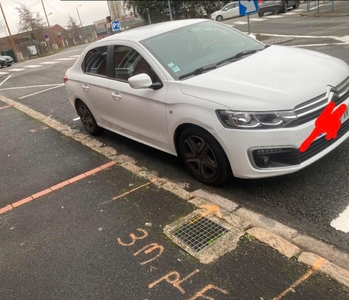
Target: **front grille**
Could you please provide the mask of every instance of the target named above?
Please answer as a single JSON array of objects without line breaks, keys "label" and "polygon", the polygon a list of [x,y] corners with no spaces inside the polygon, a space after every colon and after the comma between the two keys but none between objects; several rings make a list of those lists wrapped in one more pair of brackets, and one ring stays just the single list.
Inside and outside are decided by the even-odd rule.
[{"label": "front grille", "polygon": [[322,137],[313,142],[309,148],[305,152],[301,153],[300,152],[301,162],[303,162],[316,155],[337,141],[337,139],[345,135],[349,130],[349,120],[348,120],[344,123],[343,123],[337,133],[337,137],[336,139],[332,139],[328,141],[325,136]]},{"label": "front grille", "polygon": [[[325,93],[323,94],[296,106],[294,109],[298,118],[292,122],[291,122],[285,127],[293,127],[301,125],[318,118],[324,109],[328,104],[328,95]],[[337,106],[345,101],[349,96],[349,91],[345,92],[348,88],[349,84],[349,77],[332,89],[338,93],[339,97],[333,97],[332,101],[337,105]]]}]

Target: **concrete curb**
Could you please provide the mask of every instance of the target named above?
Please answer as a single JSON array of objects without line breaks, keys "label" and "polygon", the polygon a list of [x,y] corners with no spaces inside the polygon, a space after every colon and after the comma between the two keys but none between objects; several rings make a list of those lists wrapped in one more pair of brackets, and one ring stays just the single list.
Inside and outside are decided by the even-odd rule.
[{"label": "concrete curb", "polygon": [[[247,232],[273,248],[288,257],[292,254],[301,252],[299,257],[301,262],[310,265],[319,255],[326,259],[326,263],[319,269],[347,287],[349,287],[349,254],[340,251],[329,245],[311,237],[300,234],[295,230],[276,221],[242,207],[235,210],[238,206],[233,205],[227,208],[227,201],[231,201],[220,197],[215,197],[215,204],[223,208],[224,207],[233,211],[229,212],[222,209],[222,216],[227,222],[235,227],[245,230],[250,227],[257,227]],[[204,204],[211,203],[209,199],[203,199],[215,196],[206,192],[201,193],[202,198],[197,197],[193,194],[188,192],[178,184],[170,181],[165,178],[160,178],[143,168],[136,166],[133,159],[124,155],[117,155],[117,151],[111,147],[107,147],[95,139],[77,130],[73,130],[68,126],[33,110],[15,101],[0,95],[0,100],[8,104],[60,132],[64,135],[78,141],[99,153],[114,161],[119,165],[129,171],[139,176],[148,180],[157,179],[154,184],[199,207]],[[295,245],[297,245],[313,253],[304,252]],[[337,266],[342,264],[343,268]],[[291,247],[291,251],[287,250]],[[220,201],[223,201],[220,206]]]},{"label": "concrete curb", "polygon": [[336,13],[326,12],[322,13],[312,12],[303,12],[299,13],[300,16],[309,17],[342,17],[349,16],[349,13]]}]

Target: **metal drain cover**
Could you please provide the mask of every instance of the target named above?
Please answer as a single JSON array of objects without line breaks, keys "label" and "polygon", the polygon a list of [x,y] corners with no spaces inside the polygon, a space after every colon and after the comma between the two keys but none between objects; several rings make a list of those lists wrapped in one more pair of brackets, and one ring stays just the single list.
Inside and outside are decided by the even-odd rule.
[{"label": "metal drain cover", "polygon": [[172,234],[195,251],[198,252],[212,244],[225,234],[229,232],[229,230],[214,222],[209,219],[204,217],[198,216],[180,227],[172,232]]},{"label": "metal drain cover", "polygon": [[240,238],[244,233],[244,230],[232,225],[221,218],[218,218],[212,215],[206,216],[202,216],[203,210],[197,210],[171,224],[165,226],[164,233],[178,246],[194,257],[198,259],[201,263],[208,264],[213,262],[221,256],[235,249],[238,243]]}]

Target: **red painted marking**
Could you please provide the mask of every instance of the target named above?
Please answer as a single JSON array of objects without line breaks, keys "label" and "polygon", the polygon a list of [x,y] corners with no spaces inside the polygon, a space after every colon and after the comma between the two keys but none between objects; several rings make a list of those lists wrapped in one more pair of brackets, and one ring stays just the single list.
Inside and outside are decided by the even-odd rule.
[{"label": "red painted marking", "polygon": [[21,200],[15,202],[2,208],[0,208],[0,215],[7,212],[8,211],[41,197],[66,186],[70,184],[78,181],[96,173],[108,168],[116,164],[116,162],[112,161],[101,166],[84,173],[67,180],[53,186],[30,196]]},{"label": "red painted marking", "polygon": [[305,152],[309,147],[314,140],[321,134],[326,133],[326,139],[329,140],[337,137],[337,133],[341,125],[341,118],[347,108],[347,104],[341,104],[338,108],[334,110],[335,106],[335,102],[330,102],[315,122],[315,128],[306,140],[304,141],[300,147],[300,152]]}]

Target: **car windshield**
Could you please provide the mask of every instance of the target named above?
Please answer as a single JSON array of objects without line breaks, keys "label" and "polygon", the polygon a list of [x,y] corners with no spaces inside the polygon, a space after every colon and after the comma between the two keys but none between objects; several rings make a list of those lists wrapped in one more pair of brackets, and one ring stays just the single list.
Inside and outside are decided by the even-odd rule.
[{"label": "car windshield", "polygon": [[[142,43],[159,61],[169,72],[175,80],[186,77],[184,76],[193,72],[198,75],[195,70],[219,63],[239,53],[251,50],[261,50],[265,48],[263,44],[230,27],[212,21],[204,21],[199,23],[174,30],[142,41]],[[227,63],[232,62],[227,60]]]}]

